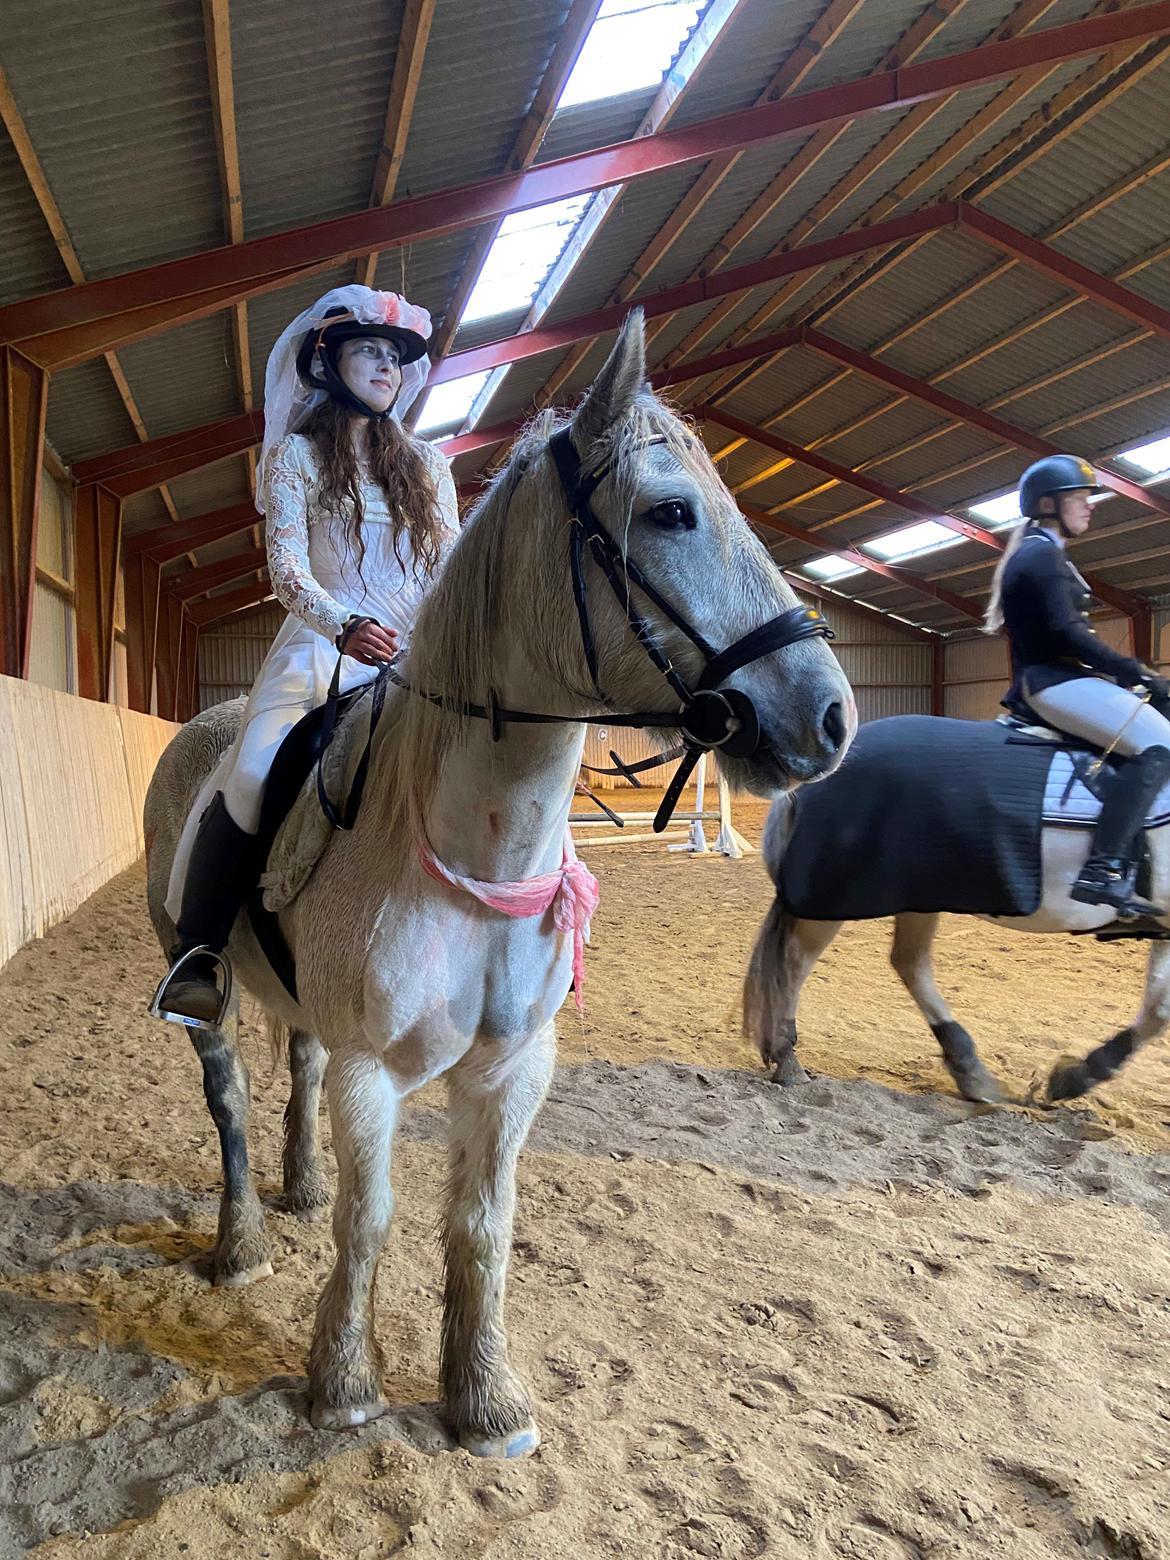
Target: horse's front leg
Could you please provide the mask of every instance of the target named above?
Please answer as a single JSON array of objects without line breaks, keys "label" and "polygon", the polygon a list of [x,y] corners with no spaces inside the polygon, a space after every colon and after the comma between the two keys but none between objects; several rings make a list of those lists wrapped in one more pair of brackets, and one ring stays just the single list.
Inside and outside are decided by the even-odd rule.
[{"label": "horse's front leg", "polygon": [[1162,1033],[1170,1019],[1170,942],[1156,942],[1151,944],[1141,1009],[1133,1024],[1119,1031],[1108,1041],[1095,1048],[1081,1061],[1059,1063],[1052,1071],[1048,1079],[1047,1096],[1050,1101],[1080,1097],[1096,1085],[1112,1078],[1139,1047]]},{"label": "horse's front leg", "polygon": [[346,1428],[361,1425],[386,1411],[381,1391],[382,1357],[373,1328],[372,1291],[379,1257],[389,1231],[393,1210],[390,1170],[391,1147],[400,1099],[382,1059],[370,1052],[341,1052],[331,1053],[324,1075],[338,1169],[338,1192],[332,1221],[337,1257],[318,1304],[309,1365],[312,1422],[319,1428]]},{"label": "horse's front leg", "polygon": [[319,1113],[321,1089],[328,1057],[319,1040],[309,1033],[293,1029],[289,1039],[289,1060],[291,1079],[291,1093],[284,1115],[283,1170],[284,1204],[288,1211],[308,1216],[329,1205],[330,1199],[329,1183],[321,1163]]},{"label": "horse's front leg", "polygon": [[529,1394],[509,1364],[503,1314],[506,1269],[510,1254],[517,1157],[551,1080],[555,1059],[555,1033],[551,1019],[512,1060],[497,1061],[494,1043],[481,1039],[449,1075],[450,1177],[444,1231],[446,1278],[441,1354],[441,1375],[448,1416],[463,1446],[477,1456],[519,1457],[534,1451],[540,1440]]},{"label": "horse's front leg", "polygon": [[903,912],[895,918],[895,932],[890,955],[892,966],[926,1019],[941,1048],[945,1064],[963,1097],[973,1102],[996,1103],[1003,1099],[1003,1092],[998,1082],[979,1058],[972,1037],[955,1019],[937,985],[933,971],[932,948],[939,921],[938,913]]},{"label": "horse's front leg", "polygon": [[222,1028],[212,1030],[192,1028],[189,1033],[202,1065],[204,1095],[219,1137],[223,1172],[223,1184],[216,1244],[211,1257],[210,1277],[215,1285],[241,1286],[272,1274],[271,1251],[262,1210],[249,1166],[246,1137],[249,1077],[238,1048],[238,1011],[233,1013]]}]

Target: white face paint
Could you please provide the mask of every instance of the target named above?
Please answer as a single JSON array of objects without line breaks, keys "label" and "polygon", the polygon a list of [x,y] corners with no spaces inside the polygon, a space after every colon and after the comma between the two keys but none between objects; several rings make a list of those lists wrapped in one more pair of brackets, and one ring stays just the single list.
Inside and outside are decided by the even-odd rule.
[{"label": "white face paint", "polygon": [[392,407],[402,385],[402,373],[399,365],[400,349],[396,343],[379,337],[361,337],[345,341],[341,346],[338,363],[340,377],[351,392],[377,413],[381,413]]}]

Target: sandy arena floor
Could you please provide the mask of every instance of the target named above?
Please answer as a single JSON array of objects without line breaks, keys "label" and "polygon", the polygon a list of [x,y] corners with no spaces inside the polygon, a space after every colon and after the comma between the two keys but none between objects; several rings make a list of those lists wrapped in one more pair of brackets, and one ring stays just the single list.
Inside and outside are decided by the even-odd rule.
[{"label": "sandy arena floor", "polygon": [[[433,1232],[442,1177],[442,1097],[432,1090],[409,1110],[396,1154],[397,1223],[378,1280],[378,1313],[395,1411],[361,1432],[328,1436],[307,1425],[302,1374],[315,1300],[330,1259],[328,1226],[271,1212],[278,1274],[247,1290],[210,1290],[196,1268],[214,1233],[220,1161],[195,1059],[181,1033],[144,1017],[161,962],[146,925],[141,868],[121,876],[0,975],[0,1555],[374,1560],[384,1556],[781,1560],[1170,1556],[1170,1047],[1151,1050],[1090,1102],[1050,1111],[969,1107],[955,1097],[928,1031],[887,965],[885,924],[848,928],[808,982],[800,1054],[817,1078],[798,1092],[775,1090],[737,1035],[737,985],[769,892],[759,860],[692,859],[637,845],[592,855],[604,892],[588,966],[586,1022],[565,1010],[559,1075],[524,1160],[509,1308],[513,1356],[535,1391],[545,1444],[527,1463],[486,1465],[450,1448],[435,1406],[440,1274]],[[940,979],[992,1067],[1020,1097],[1063,1051],[1082,1053],[1130,1018],[1142,984],[1140,950],[1015,937],[956,919],[940,937]],[[285,1082],[248,1024],[254,1095],[251,1146],[265,1196],[276,1195]],[[737,821],[755,838],[763,810],[745,808]]]}]

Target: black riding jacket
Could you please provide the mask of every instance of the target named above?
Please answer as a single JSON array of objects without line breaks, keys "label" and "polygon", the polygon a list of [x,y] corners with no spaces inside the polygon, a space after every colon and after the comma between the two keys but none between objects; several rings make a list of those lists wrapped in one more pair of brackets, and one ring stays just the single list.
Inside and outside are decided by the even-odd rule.
[{"label": "black riding jacket", "polygon": [[1110,677],[1126,688],[1142,680],[1141,663],[1108,647],[1097,635],[1088,621],[1087,610],[1092,596],[1088,586],[1055,539],[1039,527],[1030,527],[1005,567],[1001,584],[1001,606],[1010,648],[1012,685],[1003,703],[1010,709],[1027,706],[1027,695],[1070,680],[1096,674]]}]

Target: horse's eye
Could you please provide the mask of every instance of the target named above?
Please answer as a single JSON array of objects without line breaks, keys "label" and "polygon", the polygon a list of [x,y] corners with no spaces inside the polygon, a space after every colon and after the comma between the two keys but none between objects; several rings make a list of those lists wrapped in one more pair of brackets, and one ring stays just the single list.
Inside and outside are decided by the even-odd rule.
[{"label": "horse's eye", "polygon": [[646,519],[663,530],[694,529],[697,522],[691,507],[684,499],[673,498],[660,501],[646,512]]}]

